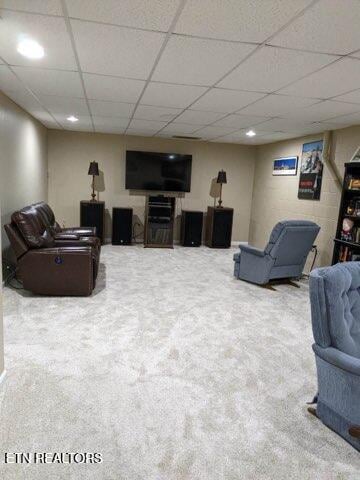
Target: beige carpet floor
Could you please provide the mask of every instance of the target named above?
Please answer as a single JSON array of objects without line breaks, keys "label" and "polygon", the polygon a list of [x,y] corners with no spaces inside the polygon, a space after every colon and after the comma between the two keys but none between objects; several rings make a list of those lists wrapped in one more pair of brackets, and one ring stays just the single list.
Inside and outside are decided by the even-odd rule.
[{"label": "beige carpet floor", "polygon": [[[316,378],[313,355],[307,281],[303,281],[300,289],[282,285],[274,292],[235,280],[232,275],[232,250],[186,249],[162,250],[105,246],[102,253],[102,264],[97,288],[91,298],[54,298],[38,297],[6,288],[4,298],[6,360],[7,375],[0,387],[0,478],[6,480],[253,480],[360,480],[360,455],[339,437],[306,412],[306,404],[316,392]],[[100,452],[104,463],[93,465],[3,465],[4,452]]]}]

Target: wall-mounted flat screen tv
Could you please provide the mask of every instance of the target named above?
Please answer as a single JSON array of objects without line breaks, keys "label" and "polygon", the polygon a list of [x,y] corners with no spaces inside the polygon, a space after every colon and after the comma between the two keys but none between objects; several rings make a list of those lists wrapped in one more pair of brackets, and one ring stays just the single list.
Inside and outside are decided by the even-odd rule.
[{"label": "wall-mounted flat screen tv", "polygon": [[126,177],[125,188],[136,190],[148,190],[177,192],[190,192],[191,178],[192,155],[135,151],[126,151]]}]

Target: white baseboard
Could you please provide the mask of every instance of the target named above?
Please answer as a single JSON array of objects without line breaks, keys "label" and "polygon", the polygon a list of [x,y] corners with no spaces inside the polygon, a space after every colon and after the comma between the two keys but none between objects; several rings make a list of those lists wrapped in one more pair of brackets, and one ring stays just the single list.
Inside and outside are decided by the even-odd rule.
[{"label": "white baseboard", "polygon": [[0,386],[1,384],[4,380],[6,375],[6,370],[4,370],[0,376]]}]

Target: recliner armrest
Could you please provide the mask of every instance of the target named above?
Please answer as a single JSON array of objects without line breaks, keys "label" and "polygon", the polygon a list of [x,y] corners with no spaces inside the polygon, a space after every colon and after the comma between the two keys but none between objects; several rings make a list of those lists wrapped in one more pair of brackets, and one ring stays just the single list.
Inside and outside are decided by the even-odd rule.
[{"label": "recliner armrest", "polygon": [[90,247],[67,247],[65,248],[56,248],[34,249],[29,251],[19,260],[18,267],[20,271],[20,275],[25,289],[29,290],[36,294],[55,295],[66,295],[87,296],[91,294],[95,284],[95,280],[96,266],[93,255],[93,249]]},{"label": "recliner armrest", "polygon": [[249,253],[255,255],[259,257],[263,257],[265,256],[265,252],[264,251],[252,246],[248,245],[240,245],[239,247],[241,252],[244,252]]},{"label": "recliner armrest", "polygon": [[60,232],[55,234],[54,237],[55,240],[70,240],[68,241],[75,240],[79,240],[80,238],[80,236],[75,234],[65,233]]},{"label": "recliner armrest", "polygon": [[74,234],[80,236],[96,236],[96,227],[69,227],[65,228],[62,228],[60,233],[69,234]]},{"label": "recliner armrest", "polygon": [[316,344],[313,344],[313,349],[316,355],[320,357],[323,360],[347,372],[360,376],[360,359],[347,354],[335,348],[331,347],[323,348]]}]

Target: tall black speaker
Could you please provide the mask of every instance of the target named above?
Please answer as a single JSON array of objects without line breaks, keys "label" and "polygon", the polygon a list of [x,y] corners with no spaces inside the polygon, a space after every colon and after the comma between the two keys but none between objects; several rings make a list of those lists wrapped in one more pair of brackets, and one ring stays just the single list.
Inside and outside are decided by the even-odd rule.
[{"label": "tall black speaker", "polygon": [[112,245],[131,245],[132,241],[132,224],[133,210],[130,208],[113,208],[112,235]]},{"label": "tall black speaker", "polygon": [[233,218],[233,209],[225,207],[208,207],[206,223],[206,245],[213,248],[229,248],[231,245],[232,228]]},{"label": "tall black speaker", "polygon": [[201,246],[202,238],[203,216],[203,212],[199,211],[182,210],[181,227],[181,246],[196,247]]},{"label": "tall black speaker", "polygon": [[80,227],[96,227],[96,232],[102,243],[104,243],[105,231],[105,202],[101,201],[80,201]]}]

